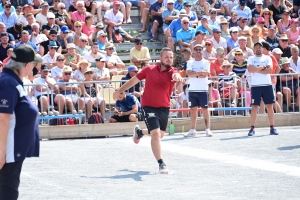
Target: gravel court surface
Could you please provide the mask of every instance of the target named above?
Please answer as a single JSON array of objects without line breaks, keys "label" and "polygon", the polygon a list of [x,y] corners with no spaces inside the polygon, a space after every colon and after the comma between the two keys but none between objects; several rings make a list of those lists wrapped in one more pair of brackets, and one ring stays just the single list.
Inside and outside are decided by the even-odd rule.
[{"label": "gravel court surface", "polygon": [[20,194],[19,199],[33,200],[38,199],[102,199],[205,199],[224,199],[228,200],[259,199],[269,200],[286,199],[299,199],[300,195],[299,187],[300,183],[300,127],[278,127],[279,136],[270,136],[268,127],[256,129],[256,136],[250,138],[246,136],[248,130],[236,130],[214,131],[214,136],[210,138],[205,137],[203,132],[196,138],[185,138],[179,133],[172,136],[166,135],[162,141],[163,157],[170,171],[168,175],[158,174],[158,165],[153,157],[150,145],[150,137],[143,137],[139,145],[133,144],[131,137],[115,137],[99,139],[45,140],[41,141],[41,157],[26,159],[24,163],[21,177]]}]

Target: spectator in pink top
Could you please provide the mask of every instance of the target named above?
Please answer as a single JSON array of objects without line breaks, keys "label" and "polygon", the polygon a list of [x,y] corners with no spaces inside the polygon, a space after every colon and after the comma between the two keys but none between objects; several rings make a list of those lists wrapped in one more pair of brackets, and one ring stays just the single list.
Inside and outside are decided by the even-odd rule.
[{"label": "spectator in pink top", "polygon": [[[208,87],[209,85],[208,94],[209,92],[208,103],[209,108],[222,108],[221,100],[219,91],[215,88],[214,87],[214,82],[213,82],[209,80]],[[223,111],[216,111],[219,116],[223,116]]]},{"label": "spectator in pink top", "polygon": [[96,28],[94,24],[93,26],[93,16],[91,15],[87,15],[85,18],[85,23],[82,24],[82,32],[87,35],[90,39],[91,41],[92,39],[92,34],[96,32]]},{"label": "spectator in pink top", "polygon": [[86,8],[83,6],[85,6],[84,1],[79,1],[76,3],[77,11],[73,12],[71,16],[72,21],[73,23],[77,21],[83,22],[83,23],[85,22],[86,12]]},{"label": "spectator in pink top", "polygon": [[[9,48],[7,51],[7,55],[8,57],[3,60],[3,65],[2,63],[3,67],[5,67],[5,66],[8,62],[10,59],[11,54],[13,50],[13,48]],[[0,62],[1,62],[1,61],[0,60]]]}]

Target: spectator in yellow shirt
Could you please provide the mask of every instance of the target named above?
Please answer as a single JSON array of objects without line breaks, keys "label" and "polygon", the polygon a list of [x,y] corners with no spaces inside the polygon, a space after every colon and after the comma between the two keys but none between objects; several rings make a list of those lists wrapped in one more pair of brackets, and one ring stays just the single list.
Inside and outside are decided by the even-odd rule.
[{"label": "spectator in yellow shirt", "polygon": [[148,48],[143,46],[142,39],[137,37],[136,39],[135,37],[134,43],[135,47],[133,47],[130,51],[130,58],[131,64],[137,66],[135,67],[141,68],[141,64],[144,63],[147,65],[149,63],[150,57],[149,49]]}]

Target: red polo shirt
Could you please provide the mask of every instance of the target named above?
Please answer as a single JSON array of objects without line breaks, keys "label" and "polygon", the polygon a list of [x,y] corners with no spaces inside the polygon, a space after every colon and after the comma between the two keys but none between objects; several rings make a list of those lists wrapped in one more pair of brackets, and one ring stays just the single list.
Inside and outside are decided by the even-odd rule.
[{"label": "red polo shirt", "polygon": [[145,89],[142,98],[142,107],[148,106],[151,107],[157,108],[162,107],[169,108],[170,106],[170,97],[174,87],[175,83],[175,82],[170,81],[172,80],[172,75],[179,72],[176,68],[172,67],[163,71],[160,71],[160,63],[158,63],[158,64],[145,67],[142,71],[137,74],[136,77],[140,80],[146,79]]}]

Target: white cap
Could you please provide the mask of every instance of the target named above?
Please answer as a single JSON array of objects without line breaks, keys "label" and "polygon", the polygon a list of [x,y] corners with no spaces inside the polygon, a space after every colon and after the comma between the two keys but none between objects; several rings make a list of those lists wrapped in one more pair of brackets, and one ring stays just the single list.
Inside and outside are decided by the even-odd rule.
[{"label": "white cap", "polygon": [[48,12],[47,17],[48,18],[54,18],[55,20],[55,16],[54,13],[50,12]]},{"label": "white cap", "polygon": [[280,50],[282,49],[276,48],[275,47],[272,51],[272,53],[281,54],[282,54],[284,53]]},{"label": "white cap", "polygon": [[261,0],[256,0],[255,3],[256,4],[263,4],[263,1]]},{"label": "white cap", "polygon": [[77,48],[76,47],[74,43],[70,43],[68,44],[67,45],[67,49],[73,48]]},{"label": "white cap", "polygon": [[238,32],[238,30],[239,32],[238,27],[232,27],[228,30],[231,32]]},{"label": "white cap", "polygon": [[173,3],[174,4],[175,3],[174,0],[168,0],[167,3],[168,4],[169,3]]}]

